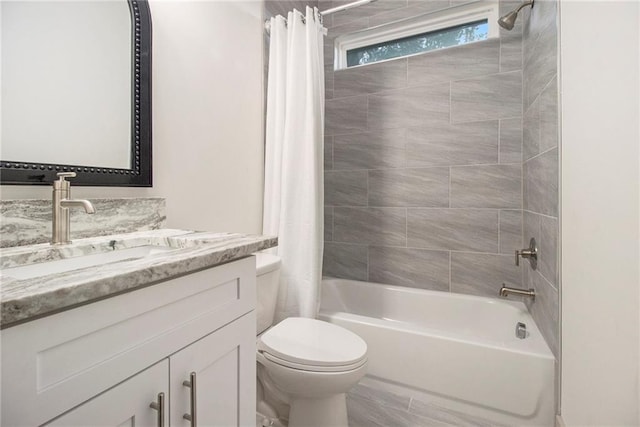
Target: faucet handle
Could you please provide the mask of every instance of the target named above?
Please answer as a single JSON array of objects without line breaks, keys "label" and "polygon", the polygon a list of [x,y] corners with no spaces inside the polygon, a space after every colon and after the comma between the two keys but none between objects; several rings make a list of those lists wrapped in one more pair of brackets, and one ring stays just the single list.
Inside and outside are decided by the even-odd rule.
[{"label": "faucet handle", "polygon": [[518,250],[515,251],[515,262],[516,266],[519,266],[520,257],[524,258],[528,258],[530,262],[532,268],[535,270],[537,266],[537,262],[538,252],[537,244],[535,238],[530,238],[529,248]]},{"label": "faucet handle", "polygon": [[59,179],[54,181],[53,184],[54,191],[58,190],[67,191],[68,191],[70,187],[70,182],[65,180],[65,178],[71,178],[76,177],[76,173],[74,172],[58,172],[57,175]]},{"label": "faucet handle", "polygon": [[76,177],[76,172],[58,172],[57,175],[60,179],[60,181],[65,181],[65,178],[72,178]]}]

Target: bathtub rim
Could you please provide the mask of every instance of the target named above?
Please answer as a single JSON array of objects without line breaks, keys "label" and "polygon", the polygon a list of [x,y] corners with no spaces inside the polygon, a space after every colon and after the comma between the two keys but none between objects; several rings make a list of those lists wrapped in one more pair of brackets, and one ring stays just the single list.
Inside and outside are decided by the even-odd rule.
[{"label": "bathtub rim", "polygon": [[[439,329],[426,327],[405,322],[353,313],[342,310],[327,310],[323,305],[323,299],[321,299],[317,317],[336,316],[345,316],[350,320],[367,324],[375,323],[381,326],[396,330],[431,336],[462,343],[474,342],[474,344],[497,350],[509,351],[514,353],[538,357],[556,361],[555,356],[544,338],[540,329],[524,302],[465,294],[399,286],[373,282],[329,277],[324,276],[322,280],[322,288],[326,282],[337,282],[365,287],[370,286],[402,293],[417,295],[432,295],[439,298],[443,297],[467,301],[477,301],[490,305],[505,306],[517,311],[523,315],[527,324],[534,327],[528,327],[529,333],[533,335],[527,338],[531,344],[526,346],[534,348],[523,349],[510,346],[508,342],[488,339],[475,339],[468,335],[453,335]],[[378,322],[367,322],[362,319],[372,319]],[[409,326],[403,328],[393,326],[395,325]]]}]

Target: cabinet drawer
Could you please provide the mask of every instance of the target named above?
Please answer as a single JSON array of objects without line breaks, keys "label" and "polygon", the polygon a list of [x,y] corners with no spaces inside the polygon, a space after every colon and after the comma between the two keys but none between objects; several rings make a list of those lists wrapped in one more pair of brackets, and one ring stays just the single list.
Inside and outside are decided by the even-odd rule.
[{"label": "cabinet drawer", "polygon": [[0,331],[2,350],[2,426],[39,425],[85,401],[239,317],[255,308],[255,259],[251,257],[157,284]]}]

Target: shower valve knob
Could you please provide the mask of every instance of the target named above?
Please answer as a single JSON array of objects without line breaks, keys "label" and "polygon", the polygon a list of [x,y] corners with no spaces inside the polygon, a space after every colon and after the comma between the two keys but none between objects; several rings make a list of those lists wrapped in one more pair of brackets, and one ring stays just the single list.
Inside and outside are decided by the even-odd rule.
[{"label": "shower valve knob", "polygon": [[529,248],[518,250],[515,251],[515,262],[516,266],[520,266],[520,258],[528,258],[530,262],[533,269],[537,268],[536,267],[537,261],[537,253],[538,251],[536,242],[534,238],[530,238],[530,244]]}]

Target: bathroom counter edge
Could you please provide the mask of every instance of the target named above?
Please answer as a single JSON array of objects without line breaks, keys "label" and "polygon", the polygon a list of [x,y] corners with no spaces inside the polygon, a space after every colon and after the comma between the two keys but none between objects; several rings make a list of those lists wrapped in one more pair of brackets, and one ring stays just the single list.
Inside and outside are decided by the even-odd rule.
[{"label": "bathroom counter edge", "polygon": [[[156,230],[149,232],[124,234],[117,236],[105,236],[79,240],[70,246],[83,243],[97,244],[110,238],[128,237],[138,234],[157,234],[162,238],[179,240],[180,247],[174,251],[146,258],[127,260],[78,270],[21,280],[0,275],[0,329],[4,329],[63,311],[152,285],[201,270],[214,267],[247,257],[255,252],[278,246],[278,237],[230,233],[214,233],[187,231],[166,233],[167,230]],[[1,250],[5,254],[10,251],[29,253],[24,246]],[[32,248],[46,246],[33,244]]]}]

